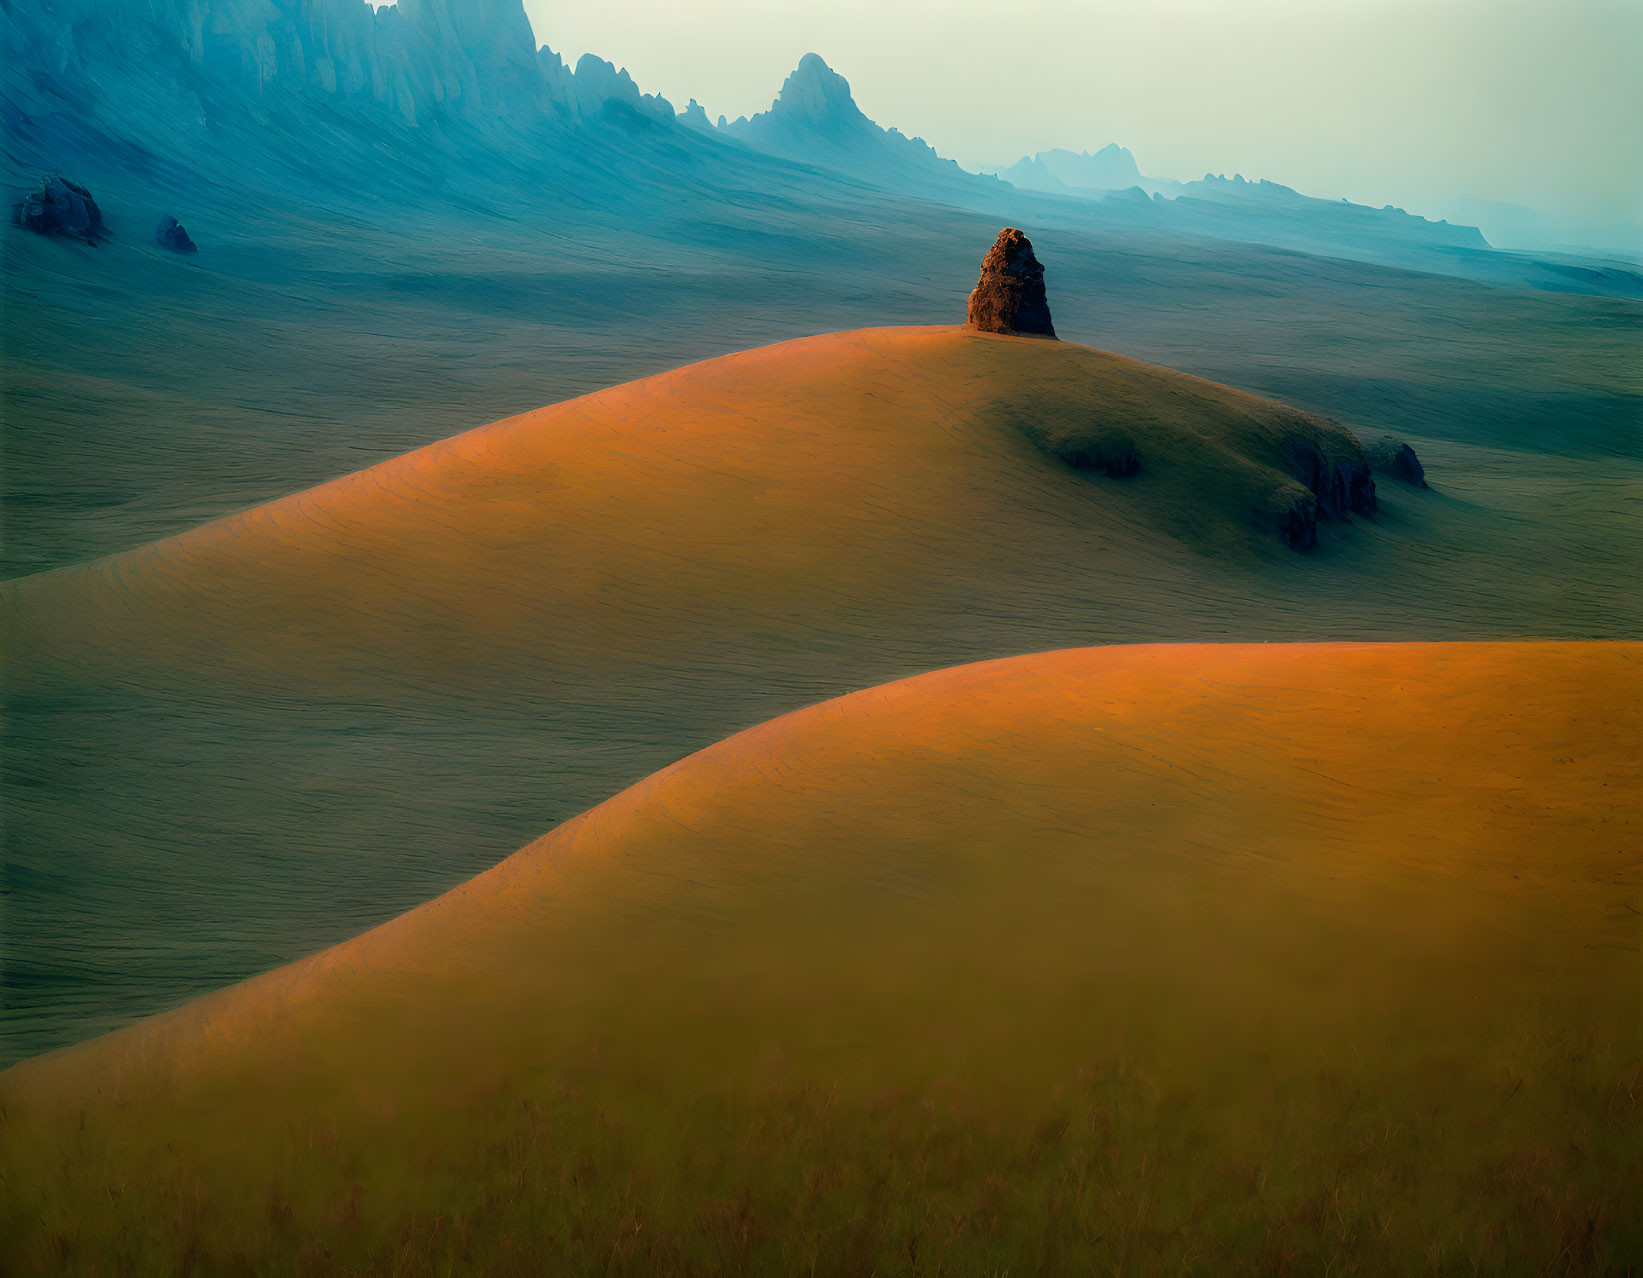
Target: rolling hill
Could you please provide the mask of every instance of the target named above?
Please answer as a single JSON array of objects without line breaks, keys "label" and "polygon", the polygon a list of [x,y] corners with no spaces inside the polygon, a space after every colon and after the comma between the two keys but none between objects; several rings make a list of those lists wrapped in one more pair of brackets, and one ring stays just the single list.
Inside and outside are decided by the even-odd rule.
[{"label": "rolling hill", "polygon": [[1417,438],[1433,489],[1379,477],[1374,514],[1322,520],[1312,553],[1287,549],[1261,512],[1307,494],[1284,442],[1297,434],[1351,448],[1346,428],[1268,400],[1076,344],[913,327],[831,334],[712,360],[518,416],[128,553],[1,586],[9,900],[4,1034],[10,1059],[61,1045],[345,938],[489,866],[536,833],[687,752],[802,704],[943,665],[1072,644],[1148,641],[1636,635],[1638,597],[1613,583],[1638,552],[1637,467],[1615,460],[1602,471]]},{"label": "rolling hill", "polygon": [[[1475,630],[1580,635],[1626,625],[1625,601],[1594,592],[1587,613],[1572,605],[1567,580],[1514,579],[1509,561],[1538,532],[1534,508],[1492,512],[1369,475],[1358,439],[1340,423],[1214,383],[1084,346],[942,328],[871,329],[800,340],[710,360],[498,422],[134,551],[8,584],[5,641],[19,678],[138,683],[146,670],[277,681],[299,668],[307,682],[353,688],[408,678],[494,686],[505,668],[529,681],[580,655],[600,664],[642,652],[709,650],[754,632],[907,634],[919,617],[979,618],[990,607],[1088,625],[1120,597],[1135,604],[1166,578],[1251,619],[1310,610],[1324,627],[1464,623]],[[1438,492],[1477,492],[1475,477],[1438,471]],[[1395,598],[1366,599],[1371,582],[1396,587]],[[1174,601],[1164,610],[1178,625],[1191,609]],[[1516,606],[1502,609],[1499,591],[1516,589]],[[1284,548],[1312,549],[1305,564]]]},{"label": "rolling hill", "polygon": [[548,1267],[687,1272],[818,1260],[827,1268],[1001,1263],[1029,1255],[1047,1267],[1093,1259],[1145,1274],[1183,1266],[1403,1269],[1418,1264],[1602,1272],[1637,1247],[1639,1107],[1629,1097],[1643,1060],[1636,995],[1643,651],[1637,644],[1465,643],[1432,645],[1187,645],[1064,651],[938,672],[798,711],[687,758],[559,828],[482,876],[360,938],[111,1036],[0,1074],[9,1270],[333,1267],[362,1273]]},{"label": "rolling hill", "polygon": [[[931,607],[1009,593],[1008,582],[1105,574],[1105,561],[1190,552],[1211,571],[1260,571],[1273,545],[1305,550],[1379,504],[1359,441],[1341,424],[1206,381],[1089,348],[947,328],[862,330],[731,355],[509,419],[121,556],[24,580],[8,588],[8,649],[29,674],[113,658],[117,679],[152,659],[173,670],[209,646],[217,673],[302,669],[307,679],[357,678],[372,660],[395,677],[495,680],[499,661],[521,661],[542,670],[560,645],[602,652],[730,642],[748,625],[812,627],[850,600],[856,609]],[[1089,571],[1057,562],[1077,537]]]},{"label": "rolling hill", "polygon": [[[96,247],[9,226],[0,258],[0,444],[0,1069],[0,1170],[3,1272],[649,1272],[1108,1269],[1118,1272],[1614,1271],[1642,1253],[1637,1095],[1643,405],[1636,264],[1495,253],[1473,231],[1234,178],[1085,199],[1078,178],[1134,158],[1046,153],[1027,192],[971,174],[859,111],[844,80],[811,54],[766,113],[717,128],[590,53],[571,69],[537,40],[518,0],[16,1],[0,8],[0,181],[15,197],[55,170],[95,190],[109,232]],[[1062,343],[927,326],[960,317],[977,258],[1002,219],[1033,227]],[[1388,436],[1418,448],[1431,488],[1365,468],[1397,453]],[[198,243],[186,258],[155,242],[156,220],[181,216]]]}]

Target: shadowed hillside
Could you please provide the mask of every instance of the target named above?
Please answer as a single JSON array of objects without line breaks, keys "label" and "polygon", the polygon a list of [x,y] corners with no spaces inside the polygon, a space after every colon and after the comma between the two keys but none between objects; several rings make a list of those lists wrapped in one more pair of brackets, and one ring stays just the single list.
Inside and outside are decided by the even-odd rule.
[{"label": "shadowed hillside", "polygon": [[17,1270],[290,1267],[312,1255],[359,1273],[502,1267],[691,1272],[800,1264],[877,1270],[945,1254],[976,1267],[1032,1256],[1049,1269],[1095,1259],[1136,1272],[1272,1267],[1609,1271],[1637,1246],[1639,1108],[1627,1096],[1643,1063],[1636,989],[1642,654],[1636,644],[1186,646],[1068,651],[941,672],[794,713],[682,761],[565,825],[469,884],[352,942],[121,1033],[3,1074],[6,1259]]}]

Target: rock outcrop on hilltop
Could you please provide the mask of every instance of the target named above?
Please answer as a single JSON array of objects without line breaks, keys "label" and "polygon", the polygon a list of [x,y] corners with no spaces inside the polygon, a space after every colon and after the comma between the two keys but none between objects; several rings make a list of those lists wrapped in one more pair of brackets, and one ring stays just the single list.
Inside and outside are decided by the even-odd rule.
[{"label": "rock outcrop on hilltop", "polygon": [[14,224],[40,234],[68,236],[92,245],[107,232],[99,207],[87,188],[59,176],[53,176],[43,180],[38,190],[29,194],[12,208]]},{"label": "rock outcrop on hilltop", "polygon": [[172,216],[166,216],[159,224],[156,230],[156,242],[161,246],[180,253],[191,254],[197,252],[197,247],[184,227]]},{"label": "rock outcrop on hilltop", "polygon": [[1366,448],[1366,456],[1373,470],[1390,476],[1414,487],[1427,488],[1424,469],[1411,445],[1392,437],[1384,436]]},{"label": "rock outcrop on hilltop", "polygon": [[1031,242],[1018,228],[1004,228],[983,261],[978,282],[969,299],[967,323],[984,332],[1056,336],[1047,302],[1043,268],[1034,254]]}]

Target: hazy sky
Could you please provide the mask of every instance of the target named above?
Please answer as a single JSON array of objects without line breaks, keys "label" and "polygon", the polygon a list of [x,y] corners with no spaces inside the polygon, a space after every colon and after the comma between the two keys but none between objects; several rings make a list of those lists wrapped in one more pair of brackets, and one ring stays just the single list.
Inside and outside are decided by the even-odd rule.
[{"label": "hazy sky", "polygon": [[1185,179],[1212,171],[1273,178],[1314,194],[1443,215],[1466,197],[1523,203],[1566,216],[1618,222],[1643,221],[1643,0],[1011,0],[524,0],[539,39],[572,61],[589,50],[628,68],[644,90],[661,92],[680,107],[693,95],[716,117],[764,110],[801,54],[814,49],[847,78],[867,115],[925,139],[969,168],[1055,147],[1087,149],[1115,140],[1129,146],[1148,175]]}]

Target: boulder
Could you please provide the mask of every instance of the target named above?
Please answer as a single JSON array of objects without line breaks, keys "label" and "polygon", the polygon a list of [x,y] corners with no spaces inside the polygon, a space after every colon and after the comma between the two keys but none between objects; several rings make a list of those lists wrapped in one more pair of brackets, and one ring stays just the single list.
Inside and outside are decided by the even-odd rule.
[{"label": "boulder", "polygon": [[1031,241],[1017,228],[1004,228],[983,261],[978,282],[969,299],[967,324],[984,332],[1041,335],[1054,338],[1055,334],[1047,301],[1043,268],[1034,254]]},{"label": "boulder", "polygon": [[156,241],[160,246],[182,253],[191,254],[197,252],[197,247],[183,226],[173,216],[167,216],[160,222],[155,233]]},{"label": "boulder", "polygon": [[1376,471],[1390,476],[1414,487],[1427,488],[1422,465],[1413,449],[1407,443],[1386,435],[1372,444],[1365,450],[1370,466]]},{"label": "boulder", "polygon": [[14,224],[41,234],[69,236],[93,245],[106,233],[99,206],[86,188],[59,176],[43,179],[40,188],[12,207]]}]

